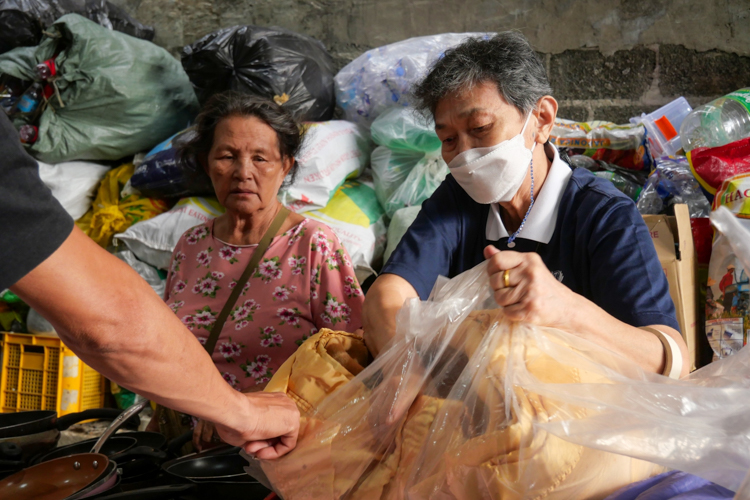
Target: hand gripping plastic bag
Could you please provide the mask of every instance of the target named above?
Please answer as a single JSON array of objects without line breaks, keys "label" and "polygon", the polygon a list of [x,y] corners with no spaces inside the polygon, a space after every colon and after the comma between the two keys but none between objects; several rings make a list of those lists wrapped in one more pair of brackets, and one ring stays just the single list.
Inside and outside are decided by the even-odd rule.
[{"label": "hand gripping plastic bag", "polygon": [[37,45],[41,39],[43,30],[47,28],[59,18],[68,13],[77,13],[105,27],[142,39],[153,40],[155,33],[153,27],[143,25],[131,17],[121,8],[105,0],[3,0],[0,4],[0,54],[17,47]]},{"label": "hand gripping plastic bag", "polygon": [[[363,342],[351,334],[323,330],[311,338],[275,373],[266,390],[287,393],[297,404],[302,416],[298,446],[282,459],[261,462],[262,469],[275,490],[284,498],[415,499],[579,499],[602,498],[626,485],[664,471],[653,464],[567,442],[539,427],[560,421],[575,422],[599,411],[581,406],[577,401],[554,397],[555,388],[609,386],[624,373],[640,375],[634,364],[606,349],[563,331],[509,322],[494,304],[485,263],[452,279],[438,283],[428,301],[411,300],[398,312],[396,337],[376,360],[369,364],[362,352]],[[540,396],[538,388],[550,389]]]},{"label": "hand gripping plastic bag", "polygon": [[469,37],[491,37],[489,33],[446,33],[437,35],[412,38],[367,51],[344,67],[335,77],[336,99],[337,103],[344,111],[346,119],[366,127],[385,110],[391,107],[402,107],[411,105],[410,91],[413,85],[425,77],[433,64],[449,49],[458,45]]},{"label": "hand gripping plastic bag", "polygon": [[373,141],[379,145],[373,152],[371,158],[371,166],[377,195],[388,216],[392,218],[397,210],[406,207],[417,206],[430,197],[450,171],[441,156],[441,143],[434,130],[434,122],[427,120],[410,108],[395,108],[387,111],[378,117],[372,124],[371,131]]},{"label": "hand gripping plastic bag", "polygon": [[24,79],[36,79],[35,65],[56,56],[57,75],[54,84],[59,90],[59,98],[52,96],[40,117],[38,139],[28,148],[34,157],[49,164],[72,160],[116,160],[150,148],[187,126],[198,110],[198,103],[187,76],[178,62],[166,50],[151,43],[100,26],[76,14],[69,14],[59,19],[45,31],[45,37],[36,48],[18,48],[0,56],[0,72]]},{"label": "hand gripping plastic bag", "polygon": [[132,163],[128,163],[109,171],[102,180],[91,208],[85,215],[76,221],[77,225],[102,247],[107,248],[111,243],[114,235],[125,230],[132,225],[160,214],[170,208],[163,200],[146,198],[136,194],[122,195],[123,188],[131,177],[134,169]]},{"label": "hand gripping plastic bag", "polygon": [[205,36],[196,42],[183,48],[182,63],[194,86],[199,99],[203,103],[213,94],[230,89],[257,95],[272,99],[292,112],[301,121],[325,121],[332,117],[335,106],[333,87],[334,67],[332,58],[321,42],[310,37],[277,27],[268,28],[248,25],[225,28]]},{"label": "hand gripping plastic bag", "polygon": [[288,187],[282,187],[278,196],[281,203],[298,213],[324,208],[341,185],[348,179],[357,179],[368,165],[371,148],[370,140],[357,125],[346,121],[336,120],[327,122],[305,124],[305,135],[303,145],[296,159],[299,167],[295,183]]},{"label": "hand gripping plastic bag", "polygon": [[[750,396],[750,350],[743,348],[731,356],[725,357],[697,370],[680,380],[675,380],[622,365],[611,377],[611,383],[559,386],[534,386],[542,396],[574,402],[590,411],[585,418],[539,425],[544,429],[571,442],[648,461],[696,475],[736,492],[738,499],[750,498],[750,446],[750,414],[747,410],[747,401]],[[718,206],[710,218],[719,232],[716,241],[725,245],[740,267],[750,270],[750,229],[726,206]]]}]

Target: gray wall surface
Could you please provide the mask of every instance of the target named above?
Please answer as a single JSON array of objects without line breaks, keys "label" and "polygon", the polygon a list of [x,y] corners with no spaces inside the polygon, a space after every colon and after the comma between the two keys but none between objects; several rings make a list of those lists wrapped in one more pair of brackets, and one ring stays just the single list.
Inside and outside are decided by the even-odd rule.
[{"label": "gray wall surface", "polygon": [[339,68],[368,49],[416,36],[448,32],[520,30],[544,57],[555,95],[561,106],[559,116],[578,120],[603,119],[624,123],[632,115],[651,111],[683,94],[695,106],[742,87],[750,87],[750,0],[462,0],[158,0],[112,0],[142,22],[156,27],[156,43],[178,55],[182,47],[219,28],[241,24],[279,26],[315,37],[326,44]]}]

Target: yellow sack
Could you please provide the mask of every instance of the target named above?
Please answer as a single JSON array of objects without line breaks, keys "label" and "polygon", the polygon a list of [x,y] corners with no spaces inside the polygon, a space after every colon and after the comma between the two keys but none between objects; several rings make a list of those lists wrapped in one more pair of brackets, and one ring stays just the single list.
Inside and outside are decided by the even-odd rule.
[{"label": "yellow sack", "polygon": [[112,242],[113,236],[124,231],[132,225],[143,220],[149,219],[164,212],[169,209],[169,205],[163,200],[147,198],[132,194],[121,198],[121,191],[135,171],[132,163],[127,163],[110,171],[101,182],[97,195],[90,210],[75,223],[102,247],[107,248]]}]

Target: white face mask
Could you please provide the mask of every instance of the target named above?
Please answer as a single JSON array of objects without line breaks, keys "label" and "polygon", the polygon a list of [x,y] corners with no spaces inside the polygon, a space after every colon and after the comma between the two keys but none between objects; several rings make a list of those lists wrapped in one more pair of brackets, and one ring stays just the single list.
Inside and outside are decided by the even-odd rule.
[{"label": "white face mask", "polygon": [[451,173],[459,184],[478,204],[489,204],[510,201],[517,192],[521,186],[532,158],[535,142],[530,150],[526,148],[523,134],[531,116],[530,112],[520,133],[512,138],[490,147],[476,148],[465,151],[456,156],[448,165]]}]

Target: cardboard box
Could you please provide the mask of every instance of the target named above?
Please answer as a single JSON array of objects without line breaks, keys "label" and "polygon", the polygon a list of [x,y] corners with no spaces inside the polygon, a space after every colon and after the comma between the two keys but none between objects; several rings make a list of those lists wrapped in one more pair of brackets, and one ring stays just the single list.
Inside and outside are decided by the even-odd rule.
[{"label": "cardboard box", "polygon": [[702,346],[705,342],[704,329],[698,325],[697,302],[697,265],[688,207],[684,204],[674,205],[675,216],[647,215],[642,216],[648,227],[661,264],[669,282],[670,294],[676,308],[677,318],[684,339],[687,345],[689,356],[690,372],[700,367],[700,357]]}]

